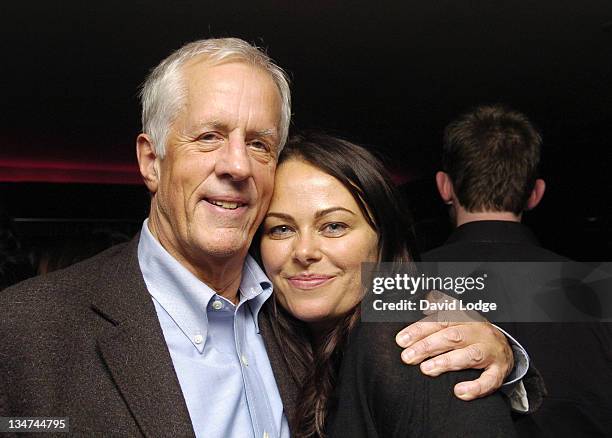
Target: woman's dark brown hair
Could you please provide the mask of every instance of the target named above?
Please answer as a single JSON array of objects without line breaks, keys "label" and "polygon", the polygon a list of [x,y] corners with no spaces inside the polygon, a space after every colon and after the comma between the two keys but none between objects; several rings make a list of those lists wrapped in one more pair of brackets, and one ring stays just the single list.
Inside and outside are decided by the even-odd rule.
[{"label": "woman's dark brown hair", "polygon": [[[279,166],[288,161],[297,160],[307,163],[336,178],[351,194],[359,206],[363,215],[378,235],[379,260],[385,262],[410,260],[414,255],[410,253],[412,239],[411,228],[408,222],[408,214],[381,161],[364,148],[338,138],[318,133],[310,133],[290,138],[279,158]],[[359,320],[359,305],[342,317],[333,328],[320,339],[314,340],[305,324],[290,315],[273,299],[267,307],[272,327],[293,378],[301,388],[295,414],[290,420],[292,436],[300,438],[323,436],[326,416],[329,409],[344,346],[351,331]]]}]

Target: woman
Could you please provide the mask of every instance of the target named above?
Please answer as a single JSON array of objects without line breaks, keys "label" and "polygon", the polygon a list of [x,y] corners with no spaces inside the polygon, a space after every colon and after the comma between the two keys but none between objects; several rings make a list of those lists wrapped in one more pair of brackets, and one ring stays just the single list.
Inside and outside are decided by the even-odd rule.
[{"label": "woman", "polygon": [[452,383],[466,378],[466,373],[450,373],[435,380],[422,376],[417,368],[402,365],[392,341],[398,328],[392,324],[359,325],[359,304],[363,297],[360,276],[361,263],[367,261],[407,261],[411,260],[406,215],[381,163],[364,149],[345,141],[322,135],[295,138],[285,146],[277,168],[275,192],[261,232],[261,254],[264,266],[274,285],[275,299],[269,310],[273,327],[295,380],[303,383],[295,418],[290,419],[293,437],[323,436],[326,430],[331,436],[464,436],[504,436],[513,434],[508,409],[499,395],[467,403],[452,396]]}]

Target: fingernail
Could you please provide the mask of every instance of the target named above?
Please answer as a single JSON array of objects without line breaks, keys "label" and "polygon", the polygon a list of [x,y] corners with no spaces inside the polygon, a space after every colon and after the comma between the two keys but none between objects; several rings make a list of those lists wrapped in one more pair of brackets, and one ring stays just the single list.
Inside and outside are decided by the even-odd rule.
[{"label": "fingernail", "polygon": [[463,384],[459,384],[456,388],[456,393],[458,397],[463,397],[468,395],[469,391],[469,385]]},{"label": "fingernail", "polygon": [[415,351],[412,349],[408,349],[403,351],[402,356],[405,362],[406,361],[410,361],[414,358],[415,354]]},{"label": "fingernail", "polygon": [[411,338],[409,334],[404,334],[400,336],[399,337],[399,345],[404,347],[408,345],[410,341]]},{"label": "fingernail", "polygon": [[423,371],[427,371],[428,372],[434,369],[434,363],[430,362],[432,361],[428,361],[423,363],[422,364],[421,366]]}]

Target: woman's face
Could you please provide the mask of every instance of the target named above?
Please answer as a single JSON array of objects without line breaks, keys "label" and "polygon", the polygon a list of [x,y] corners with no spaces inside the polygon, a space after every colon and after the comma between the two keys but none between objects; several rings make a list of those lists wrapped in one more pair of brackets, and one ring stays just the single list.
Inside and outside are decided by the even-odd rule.
[{"label": "woman's face", "polygon": [[307,163],[297,160],[290,160],[279,166],[276,173],[274,194],[263,224],[261,252],[265,269],[273,284],[279,303],[298,319],[311,323],[321,323],[330,322],[346,313],[362,299],[362,288],[360,282],[361,262],[377,261],[377,235],[365,219],[358,205],[350,193],[338,180]]}]

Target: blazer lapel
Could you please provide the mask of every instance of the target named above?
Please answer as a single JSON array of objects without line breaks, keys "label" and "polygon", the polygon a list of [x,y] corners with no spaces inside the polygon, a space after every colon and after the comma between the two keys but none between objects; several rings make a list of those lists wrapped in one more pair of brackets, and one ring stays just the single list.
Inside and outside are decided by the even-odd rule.
[{"label": "blazer lapel", "polygon": [[279,342],[273,332],[269,319],[273,317],[269,308],[265,308],[269,305],[270,298],[260,312],[258,320],[261,333],[263,337],[267,352],[283,404],[284,411],[288,421],[294,416],[296,408],[299,387],[299,383],[292,378],[287,366],[287,364],[282,354]]},{"label": "blazer lapel", "polygon": [[186,405],[158,319],[153,302],[147,290],[139,268],[137,256],[138,235],[117,258],[106,266],[102,266],[98,284],[92,286],[97,289],[95,302],[91,304],[94,311],[109,321],[109,327],[98,339],[98,346],[102,356],[118,388],[144,436],[195,436]]}]

